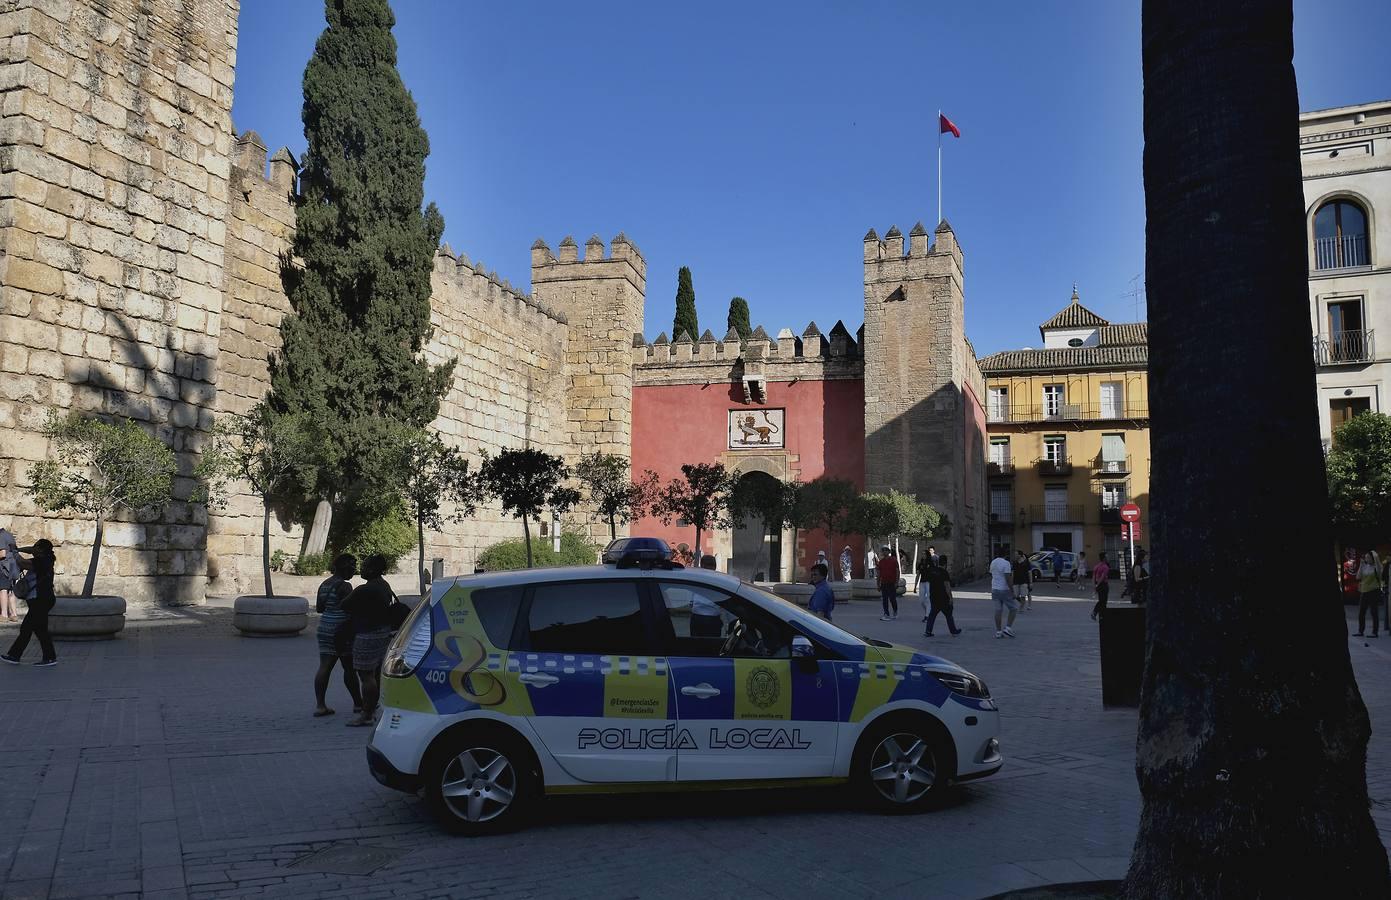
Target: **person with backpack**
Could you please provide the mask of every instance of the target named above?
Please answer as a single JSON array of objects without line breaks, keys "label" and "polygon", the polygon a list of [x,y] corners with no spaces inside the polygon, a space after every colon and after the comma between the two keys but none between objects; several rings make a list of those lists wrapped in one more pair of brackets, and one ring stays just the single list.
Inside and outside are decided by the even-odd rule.
[{"label": "person with backpack", "polygon": [[[1383,576],[1381,563],[1375,551],[1369,549],[1362,555],[1357,571],[1358,584],[1360,599],[1358,618],[1359,628],[1355,635],[1359,637],[1365,636],[1365,625],[1366,613],[1370,608],[1373,628],[1371,637],[1375,638],[1379,636],[1379,613],[1382,602]],[[1391,629],[1391,621],[1387,625]]]},{"label": "person with backpack", "polygon": [[37,637],[42,651],[42,656],[36,667],[50,667],[57,664],[56,652],[48,627],[49,614],[56,603],[54,584],[56,558],[52,543],[46,539],[39,539],[32,547],[20,548],[18,552],[29,554],[31,559],[17,558],[21,569],[27,570],[20,593],[27,602],[28,610],[22,621],[18,636],[7,652],[0,656],[0,661],[15,665],[19,664],[31,637]]},{"label": "person with backpack", "polygon": [[320,661],[314,680],[316,703],[314,717],[333,715],[335,711],[326,705],[326,693],[332,670],[341,660],[343,672],[343,682],[353,701],[355,714],[362,713],[362,696],[359,678],[354,668],[352,650],[353,635],[348,614],[342,607],[343,601],[354,591],[350,581],[357,571],[357,559],[349,554],[342,554],[335,559],[330,577],[320,584],[316,599],[316,611],[320,616],[316,634]]},{"label": "person with backpack", "polygon": [[[400,621],[399,602],[385,578],[388,564],[384,556],[377,554],[368,557],[362,564],[361,573],[366,582],[356,588],[341,602],[342,609],[349,615],[353,635],[352,654],[353,666],[361,683],[361,714],[344,724],[351,727],[365,727],[373,724],[380,693],[379,671],[389,644]],[[428,603],[428,597],[421,600]]]},{"label": "person with backpack", "polygon": [[962,631],[954,621],[954,601],[952,593],[952,584],[946,555],[935,555],[922,559],[919,587],[919,594],[926,611],[924,636],[934,637],[933,628],[939,612],[944,616],[950,632],[953,636],[961,635]]}]

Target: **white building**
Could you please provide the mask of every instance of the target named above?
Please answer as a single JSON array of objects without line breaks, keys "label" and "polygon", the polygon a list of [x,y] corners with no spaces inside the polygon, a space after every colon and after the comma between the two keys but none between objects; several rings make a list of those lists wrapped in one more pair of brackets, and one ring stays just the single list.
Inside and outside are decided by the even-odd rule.
[{"label": "white building", "polygon": [[1303,113],[1300,117],[1300,143],[1309,245],[1309,297],[1318,390],[1321,431],[1326,447],[1333,430],[1352,416],[1364,411],[1391,412],[1391,251],[1391,100]]}]

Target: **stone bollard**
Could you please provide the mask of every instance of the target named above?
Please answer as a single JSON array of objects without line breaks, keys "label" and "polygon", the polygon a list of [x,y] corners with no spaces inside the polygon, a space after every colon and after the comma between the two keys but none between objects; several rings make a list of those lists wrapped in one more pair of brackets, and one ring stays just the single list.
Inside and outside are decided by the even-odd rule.
[{"label": "stone bollard", "polygon": [[309,603],[305,597],[295,596],[239,596],[234,601],[233,614],[233,624],[244,636],[265,637],[294,637],[308,626]]}]

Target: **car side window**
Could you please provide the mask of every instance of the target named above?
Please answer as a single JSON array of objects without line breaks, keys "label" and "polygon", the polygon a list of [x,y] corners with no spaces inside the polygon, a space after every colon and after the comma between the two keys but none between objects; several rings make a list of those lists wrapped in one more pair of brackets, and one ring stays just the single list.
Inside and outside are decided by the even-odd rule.
[{"label": "car side window", "polygon": [[527,623],[529,649],[538,652],[555,652],[643,655],[653,653],[644,624],[638,585],[632,581],[597,581],[539,584],[533,588]]},{"label": "car side window", "polygon": [[722,656],[742,658],[789,658],[793,629],[785,622],[745,599],[708,586],[691,583],[661,582],[659,588],[664,608],[674,634],[674,646],[671,652],[674,656],[714,658]]},{"label": "car side window", "polygon": [[521,602],[522,594],[522,586],[511,586],[482,589],[474,592],[471,599],[480,623],[492,644],[496,647],[505,649],[510,647],[515,623]]}]

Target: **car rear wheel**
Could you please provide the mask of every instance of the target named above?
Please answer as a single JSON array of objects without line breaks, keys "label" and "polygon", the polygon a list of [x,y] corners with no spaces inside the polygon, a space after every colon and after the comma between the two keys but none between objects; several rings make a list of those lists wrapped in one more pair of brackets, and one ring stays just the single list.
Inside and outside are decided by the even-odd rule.
[{"label": "car rear wheel", "polygon": [[886,812],[917,812],[926,809],[944,792],[954,771],[954,753],[940,726],[924,717],[904,717],[872,725],[861,738],[852,765],[852,781],[861,800],[871,807]]},{"label": "car rear wheel", "polygon": [[447,735],[430,753],[424,769],[426,801],[437,821],[450,832],[467,835],[496,834],[520,828],[540,794],[540,777],[532,754],[522,741],[502,730],[489,728]]}]

